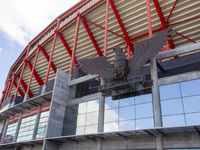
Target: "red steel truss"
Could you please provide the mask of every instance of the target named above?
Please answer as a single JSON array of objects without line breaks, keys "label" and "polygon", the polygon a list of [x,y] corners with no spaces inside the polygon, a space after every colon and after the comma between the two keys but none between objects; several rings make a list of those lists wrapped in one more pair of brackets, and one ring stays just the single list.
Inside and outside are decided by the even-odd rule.
[{"label": "red steel truss", "polygon": [[[37,36],[33,39],[25,49],[11,68],[0,100],[0,105],[9,97],[13,86],[13,84],[16,89],[14,100],[14,103],[18,92],[23,98],[26,93],[30,98],[34,96],[30,90],[32,78],[34,75],[36,82],[37,80],[38,85],[46,85],[49,77],[50,67],[56,74],[57,69],[53,61],[53,55],[56,42],[57,35],[58,35],[68,53],[71,58],[70,72],[68,74],[73,75],[74,64],[77,64],[76,57],[76,48],[78,39],[79,27],[81,21],[85,29],[93,44],[94,48],[97,53],[98,54],[92,57],[100,56],[107,56],[107,51],[111,49],[124,43],[126,43],[126,48],[125,46],[124,55],[128,50],[128,58],[132,57],[131,56],[131,52],[134,53],[134,47],[136,44],[132,41],[149,34],[152,36],[152,33],[158,31],[162,30],[170,26],[178,24],[195,19],[200,18],[200,16],[189,18],[184,20],[169,24],[170,18],[179,0],[175,0],[174,4],[172,7],[166,20],[165,19],[161,8],[158,0],[153,0],[153,1],[161,23],[161,26],[157,28],[152,30],[150,26],[152,21],[148,20],[149,26],[149,31],[133,37],[129,37],[127,30],[121,17],[118,9],[113,0],[99,0],[93,4],[73,18],[66,23],[61,26],[59,21],[64,19],[72,13],[76,12],[76,11],[90,2],[92,0],[86,0],[80,2],[71,10],[65,12],[59,16],[46,28]],[[106,3],[105,27],[102,26],[95,23],[83,16],[83,14],[92,9],[96,7],[99,3]],[[46,74],[45,81],[42,81],[39,75],[36,71],[35,68],[39,51],[41,51],[45,58],[48,63],[48,68]],[[77,21],[75,35],[74,39],[73,50],[71,50],[67,42],[62,34],[62,30],[71,23]],[[104,43],[104,51],[100,49],[100,48],[90,28],[89,23],[94,25],[105,30]],[[121,29],[123,36],[108,29],[109,19],[109,6],[111,6],[112,10]],[[114,46],[107,48],[108,31],[109,32],[117,36],[122,38],[122,41],[118,44]],[[30,75],[28,87],[22,79],[23,74],[26,63],[31,71],[31,77]],[[29,53],[31,46],[34,46],[37,42],[40,39],[47,33],[55,27],[54,33],[47,38],[34,49]],[[47,53],[43,46],[47,42],[51,40],[52,38],[53,42],[51,50],[50,57]],[[169,44],[172,50],[175,48],[173,40],[169,40],[167,46],[164,50],[169,50]],[[195,41],[184,35],[178,32],[175,33],[195,43]],[[34,56],[34,64],[32,65],[29,60],[29,59]],[[150,19],[149,13],[151,8],[147,9],[148,19]],[[25,93],[19,88],[21,84],[25,92]],[[18,79],[18,83],[15,82],[15,77],[19,78]],[[24,59],[22,63],[19,65],[21,59]],[[19,66],[16,70],[15,66]]]}]

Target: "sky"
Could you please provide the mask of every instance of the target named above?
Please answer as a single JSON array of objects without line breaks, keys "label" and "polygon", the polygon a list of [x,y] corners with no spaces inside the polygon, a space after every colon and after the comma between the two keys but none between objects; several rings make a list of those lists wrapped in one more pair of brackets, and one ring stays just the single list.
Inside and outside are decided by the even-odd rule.
[{"label": "sky", "polygon": [[5,0],[7,1],[1,0],[0,3],[0,99],[1,97],[7,75],[10,68],[29,42],[38,34],[49,24],[57,17],[65,11],[80,1],[81,0]]}]

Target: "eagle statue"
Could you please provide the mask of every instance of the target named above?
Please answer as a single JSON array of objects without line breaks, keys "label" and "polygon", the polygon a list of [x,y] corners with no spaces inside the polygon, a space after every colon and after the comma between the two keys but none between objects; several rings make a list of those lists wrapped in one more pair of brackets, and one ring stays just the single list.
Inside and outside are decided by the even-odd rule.
[{"label": "eagle statue", "polygon": [[116,54],[114,59],[113,64],[110,64],[105,56],[93,58],[91,59],[82,59],[78,60],[78,65],[80,65],[79,68],[80,68],[85,72],[89,74],[98,74],[100,77],[105,78],[110,78],[116,81],[127,79],[127,76],[135,72],[139,69],[151,58],[155,56],[166,43],[166,41],[170,40],[171,38],[166,36],[168,36],[174,33],[176,31],[171,31],[172,27],[168,27],[168,28],[159,33],[151,38],[148,39],[138,44],[134,47],[134,52],[133,56],[129,59],[127,59],[123,52],[122,48],[117,47],[113,48],[113,49]]}]

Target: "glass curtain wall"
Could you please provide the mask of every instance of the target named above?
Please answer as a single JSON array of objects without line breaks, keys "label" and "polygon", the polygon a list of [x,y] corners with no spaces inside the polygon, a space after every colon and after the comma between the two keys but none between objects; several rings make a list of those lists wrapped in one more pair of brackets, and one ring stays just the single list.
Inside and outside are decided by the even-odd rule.
[{"label": "glass curtain wall", "polygon": [[183,82],[173,84],[162,86],[159,87],[160,91],[161,106],[162,112],[163,126],[166,127],[178,126],[189,125],[199,125],[200,123],[200,112],[200,79],[196,79],[198,80],[194,80]]},{"label": "glass curtain wall", "polygon": [[98,125],[99,106],[99,100],[98,100],[87,101],[89,102],[80,103],[79,106],[78,110],[77,125],[76,134],[78,135],[82,134],[97,133]]},{"label": "glass curtain wall", "polygon": [[106,97],[105,102],[105,109],[104,128],[104,132],[121,131],[131,130],[138,129],[152,128],[154,127],[153,118],[152,99],[152,94],[145,94],[139,96],[131,97],[118,100],[114,100],[113,101],[111,97]]},{"label": "glass curtain wall", "polygon": [[37,131],[36,138],[37,139],[43,139],[45,136],[47,124],[49,115],[49,111],[43,111],[45,112],[41,112],[40,118]]},{"label": "glass curtain wall", "polygon": [[6,134],[4,140],[5,145],[7,143],[12,143],[14,139],[15,135],[18,122],[18,120],[13,122],[12,122],[8,124]]},{"label": "glass curtain wall", "polygon": [[36,119],[37,114],[35,114],[24,118],[22,118],[19,132],[17,140],[18,141],[31,140],[32,138],[33,133]]}]

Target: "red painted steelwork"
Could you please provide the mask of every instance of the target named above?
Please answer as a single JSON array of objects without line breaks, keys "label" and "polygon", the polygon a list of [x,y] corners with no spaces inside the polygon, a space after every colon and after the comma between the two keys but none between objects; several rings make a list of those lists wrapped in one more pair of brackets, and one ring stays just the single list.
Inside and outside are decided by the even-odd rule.
[{"label": "red painted steelwork", "polygon": [[124,51],[124,55],[125,55],[128,45],[127,43]]},{"label": "red painted steelwork", "polygon": [[[55,31],[54,40],[53,41],[52,48],[49,61],[48,67],[45,80],[44,84],[46,87],[48,80],[49,74],[52,61],[53,57],[54,50],[57,36],[57,32],[58,34],[57,30],[59,26],[59,22],[57,22],[57,27]],[[56,71],[55,74],[57,71],[56,69]]]},{"label": "red painted steelwork", "polygon": [[31,74],[28,85],[28,86],[26,91],[25,91],[27,95],[30,89],[31,84],[33,75],[35,70],[37,60],[39,52],[39,48],[38,48],[35,58],[34,63]]},{"label": "red painted steelwork", "polygon": [[[70,48],[62,34],[63,33],[58,32],[58,34],[60,38],[68,53],[71,58],[72,56],[72,52]],[[75,64],[79,63],[76,61],[76,57],[75,59]]]},{"label": "red painted steelwork", "polygon": [[[37,82],[40,86],[44,84],[44,83],[34,68],[34,73],[33,74]],[[33,67],[31,63],[28,61],[27,60],[27,64],[30,70],[32,71]]]},{"label": "red painted steelwork", "polygon": [[[21,97],[24,97],[25,96],[21,89],[19,88],[18,87],[18,91]],[[17,85],[14,81],[13,84],[17,90]]]},{"label": "red painted steelwork", "polygon": [[[38,47],[42,52],[48,62],[49,62],[50,59],[46,51],[43,47],[39,46]],[[54,72],[56,73],[57,68],[55,66],[53,62],[51,62],[51,66]]]},{"label": "red painted steelwork", "polygon": [[151,17],[150,6],[150,4],[149,0],[146,0],[147,11],[148,23],[149,37],[150,39],[153,35],[152,32],[153,34],[152,30]]},{"label": "red painted steelwork", "polygon": [[79,28],[80,22],[80,13],[77,13],[78,18],[77,19],[76,29],[75,34],[73,48],[72,56],[71,61],[70,69],[70,73],[68,74],[72,75],[73,73],[73,69],[75,58],[76,49],[78,37]]},{"label": "red painted steelwork", "polygon": [[11,80],[9,78],[8,86],[6,91],[4,100],[8,98],[7,97],[9,90],[11,82]]},{"label": "red painted steelwork", "polygon": [[181,23],[191,20],[195,19],[200,18],[200,16],[195,16],[197,17],[194,17],[187,19],[174,23],[169,24],[169,26],[175,25]]},{"label": "red painted steelwork", "polygon": [[90,38],[99,56],[103,56],[103,55],[94,37],[91,31],[84,18],[82,17],[81,16],[81,20]]},{"label": "red painted steelwork", "polygon": [[172,8],[166,21],[167,24],[168,22],[170,17],[178,1],[179,0],[176,0]]},{"label": "red painted steelwork", "polygon": [[[24,59],[23,65],[19,79],[16,90],[14,100],[13,98],[13,102],[15,102],[19,88],[22,78],[23,72],[25,68],[26,63],[26,59]],[[28,49],[26,53],[26,57],[25,58],[28,56],[30,49],[30,47],[28,47]],[[22,84],[22,86],[23,86],[23,85]]]},{"label": "red painted steelwork", "polygon": [[[85,18],[86,21],[92,24],[105,30],[105,27],[103,27]],[[116,35],[124,39],[126,38],[108,29],[108,32],[112,32],[111,33]]]},{"label": "red painted steelwork", "polygon": [[[22,79],[20,81],[20,76],[18,75],[17,74],[18,81],[19,79],[21,84],[25,92],[27,91],[27,85],[26,84]],[[34,97],[34,96],[30,90],[29,89],[28,95],[30,98]]]},{"label": "red painted steelwork", "polygon": [[195,41],[189,38],[178,32],[176,32],[177,34],[193,42],[193,43],[197,43]]},{"label": "red painted steelwork", "polygon": [[109,12],[109,0],[107,0],[106,3],[106,12],[105,23],[105,27],[104,40],[104,56],[107,56],[107,45],[108,31],[108,26]]},{"label": "red painted steelwork", "polygon": [[8,94],[5,98],[8,98],[10,95],[13,85],[14,80],[16,76],[16,74],[13,74],[12,80]]}]

